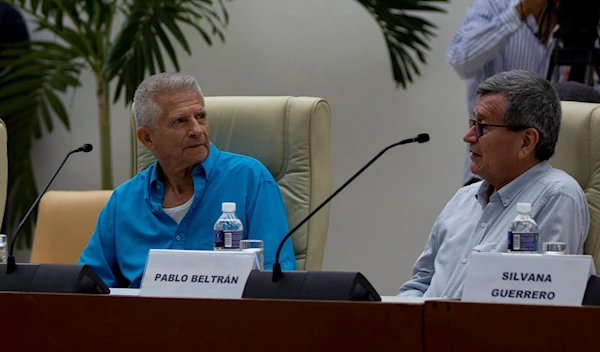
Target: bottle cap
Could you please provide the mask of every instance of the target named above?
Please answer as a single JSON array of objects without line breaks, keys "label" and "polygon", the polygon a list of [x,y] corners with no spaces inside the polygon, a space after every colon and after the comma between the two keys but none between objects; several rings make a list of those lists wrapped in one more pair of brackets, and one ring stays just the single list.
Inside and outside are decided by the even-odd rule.
[{"label": "bottle cap", "polygon": [[531,209],[531,204],[529,203],[518,203],[517,206],[517,210],[519,213],[526,214],[530,213]]},{"label": "bottle cap", "polygon": [[225,212],[235,212],[236,210],[236,203],[232,202],[223,202],[222,205],[222,211]]}]

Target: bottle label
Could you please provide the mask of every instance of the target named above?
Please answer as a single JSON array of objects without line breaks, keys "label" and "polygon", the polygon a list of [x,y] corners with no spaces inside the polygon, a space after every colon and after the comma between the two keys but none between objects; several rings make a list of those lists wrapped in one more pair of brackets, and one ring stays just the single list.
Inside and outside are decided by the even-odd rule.
[{"label": "bottle label", "polygon": [[214,247],[217,248],[223,248],[224,246],[224,240],[223,231],[221,230],[215,230],[214,233]]},{"label": "bottle label", "polygon": [[508,250],[514,252],[538,252],[538,233],[514,233],[510,231],[508,233]]},{"label": "bottle label", "polygon": [[240,242],[243,238],[243,231],[229,231],[215,230],[214,233],[215,236],[214,241],[214,247],[218,248],[231,249],[239,249]]}]

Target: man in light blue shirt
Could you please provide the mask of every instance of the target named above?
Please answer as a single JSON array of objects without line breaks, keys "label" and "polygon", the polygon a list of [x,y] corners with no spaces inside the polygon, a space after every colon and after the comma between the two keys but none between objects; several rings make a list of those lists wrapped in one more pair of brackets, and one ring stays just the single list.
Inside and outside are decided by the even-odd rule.
[{"label": "man in light blue shirt", "polygon": [[[220,215],[223,202],[236,202],[236,213],[244,227],[243,238],[264,240],[264,263],[266,270],[272,267],[277,247],[288,231],[286,213],[278,185],[269,172],[260,162],[250,157],[219,151],[209,140],[207,115],[201,89],[193,77],[177,73],[161,73],[145,79],[136,90],[134,100],[137,137],[156,157],[157,161],[117,188],[99,215],[95,231],[78,261],[79,264],[88,264],[109,286],[139,288],[149,249],[175,249],[212,250],[214,245],[213,226]],[[283,270],[294,270],[296,266],[291,240],[287,240],[281,252],[280,261]]]},{"label": "man in light blue shirt", "polygon": [[479,85],[480,100],[474,110],[475,119],[463,139],[469,144],[471,155],[470,170],[484,180],[460,189],[448,203],[435,222],[424,250],[414,265],[412,278],[400,287],[398,296],[411,296],[461,298],[468,263],[472,252],[506,252],[508,248],[508,231],[512,221],[516,216],[516,204],[522,202],[531,204],[531,214],[539,226],[539,242],[565,242],[569,254],[582,254],[589,227],[589,211],[587,201],[582,189],[574,179],[563,171],[552,168],[546,161],[553,155],[560,128],[561,108],[559,98],[548,81],[532,72],[526,71],[512,71],[496,74]]},{"label": "man in light blue shirt", "polygon": [[[557,17],[552,8],[547,8],[548,0],[475,0],[468,8],[458,31],[454,34],[446,54],[447,59],[460,77],[466,80],[467,90],[467,106],[469,118],[473,119],[472,113],[477,101],[477,86],[486,79],[499,72],[521,69],[535,72],[545,77],[548,71],[550,58],[555,45],[555,40],[552,35],[556,29]],[[463,185],[475,181],[479,178],[470,172],[470,155],[467,150],[464,166]],[[547,15],[542,17],[545,9]],[[553,72],[558,74],[558,69]]]}]

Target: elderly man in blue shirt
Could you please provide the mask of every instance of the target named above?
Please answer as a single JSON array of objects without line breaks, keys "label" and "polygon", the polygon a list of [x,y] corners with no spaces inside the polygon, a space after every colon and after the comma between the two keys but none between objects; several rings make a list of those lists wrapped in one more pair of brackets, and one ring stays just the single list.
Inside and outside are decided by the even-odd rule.
[{"label": "elderly man in blue shirt", "polygon": [[[108,202],[99,215],[95,231],[77,263],[89,265],[109,287],[140,287],[149,249],[171,249],[212,250],[214,245],[213,226],[220,215],[223,202],[236,202],[236,212],[244,227],[243,238],[264,240],[264,263],[266,270],[272,267],[277,247],[288,231],[286,213],[278,185],[267,169],[258,161],[249,157],[220,151],[209,141],[209,121],[201,89],[193,77],[178,73],[161,73],[149,77],[138,86],[134,98],[137,138],[155,155],[157,162],[116,188]],[[282,250],[280,260],[282,269],[295,270],[295,258],[291,240],[287,240]]]},{"label": "elderly man in blue shirt", "polygon": [[435,222],[424,250],[414,265],[412,278],[400,287],[398,296],[411,296],[461,298],[470,252],[507,252],[508,231],[512,221],[516,216],[516,204],[522,202],[531,204],[531,213],[538,225],[540,242],[565,242],[569,254],[582,254],[590,223],[588,204],[582,189],[574,179],[563,171],[553,168],[547,161],[554,153],[561,122],[561,105],[557,94],[548,81],[533,72],[525,71],[509,71],[492,76],[480,84],[478,90],[479,100],[474,110],[474,119],[470,121],[470,128],[462,139],[469,144],[470,155],[470,170],[483,180],[460,189],[447,204]]}]

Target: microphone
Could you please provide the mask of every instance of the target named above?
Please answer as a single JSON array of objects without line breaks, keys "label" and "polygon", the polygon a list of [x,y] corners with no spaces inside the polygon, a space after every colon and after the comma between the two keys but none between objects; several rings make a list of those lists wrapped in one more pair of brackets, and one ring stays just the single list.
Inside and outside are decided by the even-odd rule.
[{"label": "microphone", "polygon": [[388,150],[397,146],[410,143],[424,143],[430,140],[429,134],[420,134],[413,138],[405,139],[388,146],[382,150],[347,181],[325,200],[297,225],[291,230],[288,233],[281,241],[277,250],[275,260],[273,267],[273,272],[272,281],[277,282],[284,277],[279,261],[281,251],[286,240],[322,208],[326,205],[338,194],[373,163]]},{"label": "microphone", "polygon": [[93,150],[93,146],[90,144],[84,144],[75,151],[73,152],[78,152],[82,151],[86,153],[87,153]]},{"label": "microphone", "polygon": [[90,144],[85,144],[80,147],[71,151],[67,154],[62,162],[42,192],[40,193],[27,212],[12,235],[7,261],[7,266],[6,273],[10,274],[16,270],[16,264],[14,256],[13,257],[14,248],[18,234],[27,219],[35,208],[39,202],[41,198],[46,192],[53,181],[71,154],[82,152],[89,153],[94,147]]}]

